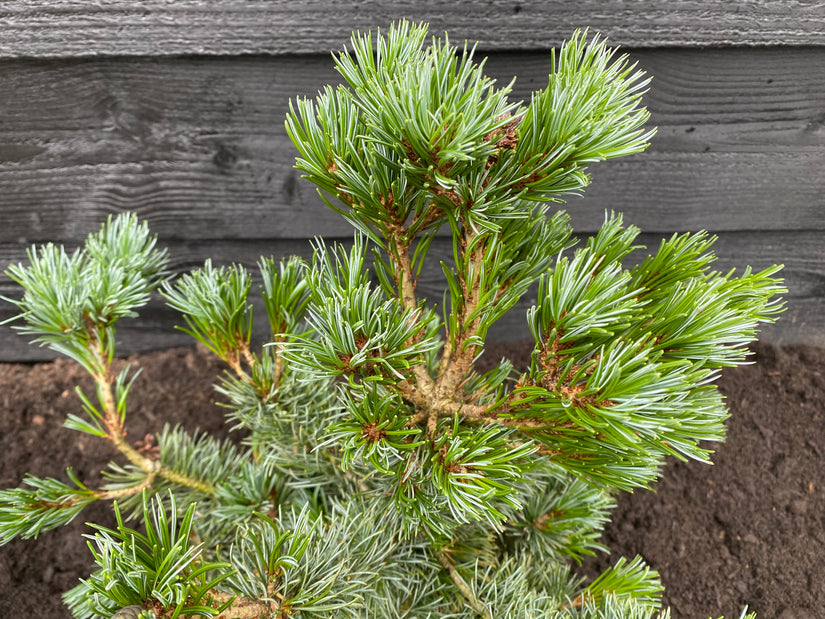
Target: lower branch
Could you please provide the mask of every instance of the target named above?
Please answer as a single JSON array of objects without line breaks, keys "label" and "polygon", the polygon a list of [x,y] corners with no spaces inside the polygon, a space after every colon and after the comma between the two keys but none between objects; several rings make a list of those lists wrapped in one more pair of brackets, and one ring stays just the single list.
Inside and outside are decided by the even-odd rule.
[{"label": "lower branch", "polygon": [[[210,484],[171,469],[162,466],[160,461],[149,458],[140,453],[126,441],[122,422],[118,413],[112,388],[112,380],[110,376],[103,374],[96,374],[94,378],[98,385],[98,390],[101,395],[101,403],[104,408],[105,422],[109,439],[114,445],[129,461],[147,474],[147,481],[136,487],[138,493],[144,486],[148,488],[157,476],[172,482],[210,495],[214,493],[214,489]],[[126,490],[132,491],[132,487]]]},{"label": "lower branch", "polygon": [[193,478],[178,471],[161,466],[158,471],[158,476],[176,484],[190,488],[208,495],[213,495],[215,490],[214,487],[206,482]]}]

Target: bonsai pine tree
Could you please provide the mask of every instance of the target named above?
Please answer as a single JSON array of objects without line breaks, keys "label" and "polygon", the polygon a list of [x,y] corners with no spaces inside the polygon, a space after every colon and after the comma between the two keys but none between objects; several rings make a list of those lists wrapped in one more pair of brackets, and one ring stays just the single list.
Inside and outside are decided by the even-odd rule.
[{"label": "bonsai pine tree", "polygon": [[[23,288],[18,329],[79,363],[95,378],[95,394],[79,391],[80,409],[65,426],[112,442],[124,457],[104,470],[106,484],[91,489],[68,468],[65,481],[29,476],[19,488],[0,491],[0,543],[37,535],[74,519],[91,501],[115,500],[116,528],[96,527],[89,544],[98,569],[64,596],[75,617],[234,618],[343,617],[398,618],[661,617],[659,576],[638,558],[622,560],[591,583],[577,576],[571,565],[603,548],[598,539],[618,491],[647,487],[658,478],[665,458],[708,460],[707,441],[723,440],[726,409],[714,382],[722,368],[743,363],[759,322],[771,322],[782,308],[777,268],[738,274],[713,271],[712,236],[704,232],[672,236],[649,253],[635,243],[639,230],[608,212],[597,234],[576,244],[560,200],[587,187],[589,164],[641,152],[652,135],[641,99],[649,79],[599,38],[576,32],[552,58],[548,84],[527,103],[512,101],[483,71],[472,50],[427,37],[427,26],[401,22],[378,36],[356,34],[334,62],[345,83],[291,104],[285,127],[299,154],[297,166],[330,206],[354,226],[353,243],[330,245],[316,239],[312,260],[264,258],[258,266],[270,337],[261,347],[252,342],[251,275],[239,265],[204,267],[173,280],[147,226],[128,214],[111,218],[74,253],[46,244],[6,271]],[[230,424],[242,431],[241,441],[227,442],[174,427],[159,428],[156,453],[138,450],[124,438],[130,387],[138,373],[114,360],[117,321],[132,316],[156,288],[183,315],[184,329],[228,364],[219,385]],[[506,358],[484,373],[476,369],[491,327],[527,295],[536,295],[526,317],[534,342],[530,366],[517,373]],[[423,299],[416,284],[438,254],[445,284],[443,298]]]}]

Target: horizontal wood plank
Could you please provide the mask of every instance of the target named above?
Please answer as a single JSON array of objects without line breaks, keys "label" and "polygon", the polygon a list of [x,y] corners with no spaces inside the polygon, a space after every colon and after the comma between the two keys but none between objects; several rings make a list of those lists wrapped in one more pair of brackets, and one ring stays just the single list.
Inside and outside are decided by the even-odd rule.
[{"label": "horizontal wood plank", "polygon": [[[0,62],[0,77],[6,87],[0,102],[0,268],[23,259],[30,242],[54,241],[76,246],[109,212],[134,211],[147,220],[172,252],[175,271],[192,268],[211,255],[218,263],[235,261],[252,266],[260,254],[310,254],[307,236],[349,237],[350,228],[320,203],[312,188],[292,170],[294,151],[283,130],[283,119],[290,97],[311,94],[336,77],[328,57],[281,57],[277,58],[231,58],[111,59],[76,61],[8,60]],[[660,131],[646,154],[593,167],[594,183],[583,199],[574,198],[567,204],[578,232],[594,231],[607,207],[625,212],[626,220],[653,234],[704,228],[720,233],[719,268],[785,262],[790,310],[775,327],[766,328],[765,338],[781,343],[804,342],[825,346],[825,85],[825,66],[820,49],[639,50],[631,53],[655,78],[646,102]],[[138,321],[124,327],[124,353],[188,343],[188,337],[169,331],[178,318],[155,300]],[[527,98],[546,81],[547,54],[505,53],[491,55],[488,72],[504,81],[518,74],[514,97]],[[49,352],[29,346],[6,327],[0,327],[0,360],[47,359]],[[491,334],[498,339],[520,339],[528,335],[522,319],[527,300]],[[422,276],[421,292],[440,299],[443,283],[435,270]],[[16,294],[5,275],[0,278],[0,294]],[[0,320],[12,314],[8,306],[0,311]]]},{"label": "horizontal wood plank", "polygon": [[[349,226],[322,204],[310,185],[292,169],[295,153],[282,124],[291,97],[312,94],[336,77],[328,57],[280,58],[48,61],[17,60],[0,62],[4,92],[0,105],[0,241],[26,244],[33,241],[77,242],[111,212],[134,211],[147,220],[163,239],[289,239],[348,234]],[[662,232],[702,228],[717,230],[824,230],[825,222],[825,62],[819,49],[645,50],[630,53],[655,79],[645,100],[660,131],[643,155],[592,166],[594,182],[582,198],[571,198],[568,205],[578,230],[595,230],[605,209],[621,210],[645,230]],[[547,54],[492,54],[488,72],[506,82],[517,73],[514,98],[525,99],[546,83]]]},{"label": "horizontal wood plank", "polygon": [[[782,273],[789,291],[786,297],[788,308],[777,324],[765,326],[761,335],[764,340],[785,344],[804,343],[825,347],[825,236],[816,232],[722,232],[714,248],[717,258],[713,268],[723,273],[735,268],[740,271],[748,265],[759,271],[774,264],[785,264]],[[177,241],[166,243],[170,252],[172,271],[179,273],[198,267],[207,256],[217,264],[241,263],[256,275],[255,264],[261,255],[280,257],[297,254],[309,260],[312,251],[308,241],[275,240],[244,242],[193,242]],[[124,354],[189,344],[192,339],[173,328],[175,324],[182,324],[181,317],[156,298],[141,312],[138,320],[123,320],[119,329],[119,351]],[[434,244],[417,289],[419,296],[440,303],[445,285],[438,264],[440,260],[451,261],[449,239],[438,239]],[[0,361],[41,360],[55,357],[49,350],[29,345],[8,326],[0,326]],[[536,301],[533,290],[506,316],[491,329],[490,339],[512,341],[530,338],[524,317],[526,310]],[[265,313],[260,303],[255,301],[257,321],[256,337],[262,341],[265,336]],[[12,298],[19,298],[20,290],[4,278],[0,283],[0,294]],[[0,243],[0,261],[18,261],[15,248]],[[644,233],[638,241],[654,251],[662,237],[656,234]],[[0,302],[0,322],[14,314],[13,306]],[[648,254],[640,249],[627,260],[626,266],[631,267]]]},{"label": "horizontal wood plank", "polygon": [[52,0],[46,3],[11,0],[0,4],[0,57],[150,56],[208,54],[214,55],[326,53],[329,49],[340,49],[353,31],[385,26],[401,17],[430,23],[434,34],[448,30],[453,41],[478,40],[483,49],[546,49],[567,38],[574,28],[588,26],[607,34],[617,43],[630,46],[825,45],[825,8],[822,3],[799,0],[753,0],[746,3],[699,0],[641,0],[626,2],[619,0],[472,0],[460,2],[441,0],[425,3],[350,0],[289,2],[285,0],[215,1],[205,0],[151,0],[138,3],[127,0],[90,1]]}]

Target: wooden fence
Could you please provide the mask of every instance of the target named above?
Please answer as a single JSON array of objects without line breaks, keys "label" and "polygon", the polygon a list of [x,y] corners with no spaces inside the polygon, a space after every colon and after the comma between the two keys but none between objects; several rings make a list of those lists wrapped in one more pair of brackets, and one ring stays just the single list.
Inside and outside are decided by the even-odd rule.
[{"label": "wooden fence", "polygon": [[[648,246],[675,231],[705,229],[717,234],[718,269],[784,263],[789,309],[777,325],[765,330],[763,337],[781,343],[802,342],[825,346],[825,6],[816,2],[755,0],[735,2],[638,0],[415,2],[156,1],[91,3],[65,0],[42,3],[7,1],[0,5],[0,267],[23,260],[28,246],[49,241],[75,247],[110,213],[132,211],[147,220],[171,255],[175,271],[193,268],[207,258],[252,266],[260,255],[310,254],[308,239],[316,235],[343,240],[351,235],[348,225],[320,203],[313,188],[292,169],[295,153],[282,124],[290,98],[314,94],[325,84],[337,80],[328,51],[341,48],[353,30],[383,27],[400,17],[429,22],[434,35],[449,30],[451,41],[478,40],[490,74],[505,81],[517,75],[514,97],[525,98],[546,83],[550,52],[576,28],[589,26],[625,49],[655,78],[645,101],[658,132],[647,153],[592,167],[594,182],[583,198],[572,198],[567,206],[579,235],[595,231],[606,208],[624,212],[626,221],[642,227]],[[157,298],[129,326],[124,322],[122,353],[188,343],[187,336],[170,330],[178,317]],[[51,356],[3,326],[0,330],[0,360],[35,360]],[[492,334],[500,340],[526,337],[523,313],[517,312]],[[440,298],[443,283],[435,270],[423,275],[422,291]],[[0,275],[0,294],[13,297],[20,293],[7,277]],[[13,314],[13,306],[3,303],[0,320]],[[433,250],[447,253],[446,241]]]}]

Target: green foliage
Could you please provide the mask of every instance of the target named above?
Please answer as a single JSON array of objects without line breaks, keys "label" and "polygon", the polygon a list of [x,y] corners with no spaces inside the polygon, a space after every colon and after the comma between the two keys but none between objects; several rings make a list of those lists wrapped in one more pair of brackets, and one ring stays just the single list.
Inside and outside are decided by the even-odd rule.
[{"label": "green foliage", "polygon": [[[93,525],[97,531],[89,545],[98,568],[89,578],[65,594],[65,601],[77,618],[88,618],[112,615],[121,608],[132,605],[143,606],[149,604],[156,617],[216,617],[222,610],[220,606],[213,607],[210,592],[217,584],[229,577],[229,564],[202,561],[202,545],[191,545],[190,536],[195,505],[189,507],[179,523],[174,499],[170,497],[171,506],[168,515],[160,500],[156,500],[150,510],[144,497],[143,519],[146,529],[145,534],[125,526],[116,502],[114,506],[118,529],[111,529],[98,525]],[[220,572],[217,576],[209,576],[210,572]]]},{"label": "green foliage", "polygon": [[98,371],[114,356],[114,324],[119,318],[135,316],[135,310],[148,302],[150,293],[158,284],[166,264],[166,252],[155,250],[156,238],[150,235],[147,224],[138,222],[134,214],[108,219],[98,234],[90,234],[84,249],[68,254],[64,248],[49,244],[27,251],[29,266],[11,265],[5,273],[25,290],[21,300],[8,300],[18,306],[25,325],[14,325],[22,333],[36,337],[33,341],[73,358],[91,373]]},{"label": "green foliage", "polygon": [[274,259],[270,258],[262,258],[258,264],[263,280],[262,295],[274,339],[284,333],[293,333],[298,330],[310,299],[308,285],[304,277],[306,272],[307,266],[300,258],[293,257],[281,262],[276,270]]},{"label": "green foliage", "polygon": [[446,499],[446,506],[458,521],[479,520],[486,519],[493,527],[506,518],[504,511],[500,511],[499,502],[517,510],[522,506],[513,492],[513,487],[528,466],[527,458],[535,449],[534,445],[525,444],[515,447],[508,443],[512,431],[492,424],[478,431],[461,428],[460,419],[457,415],[453,420],[441,420],[441,428],[453,427],[443,431],[433,446],[431,459],[432,477],[435,486]]},{"label": "green foliage", "polygon": [[565,474],[554,467],[541,466],[531,474],[523,492],[524,508],[513,515],[500,533],[501,543],[512,554],[518,557],[527,556],[540,563],[549,564],[563,562],[569,557],[579,562],[582,556],[594,556],[597,551],[608,550],[598,542],[602,529],[608,521],[609,512],[615,507],[615,502],[610,495],[600,488]]},{"label": "green foliage", "polygon": [[180,328],[223,359],[230,359],[249,344],[252,326],[252,308],[247,299],[252,282],[247,272],[240,266],[214,268],[208,259],[203,268],[182,276],[174,284],[164,283],[163,291],[169,305],[183,314],[189,328]]},{"label": "green foliage", "polygon": [[67,475],[73,483],[74,487],[50,478],[40,478],[30,475],[24,479],[24,483],[28,488],[16,488],[0,491],[0,546],[4,545],[19,536],[24,539],[36,538],[40,532],[50,530],[69,523],[89,504],[98,499],[94,491],[87,488],[76,476],[71,469],[67,469]]},{"label": "green foliage", "polygon": [[425,440],[419,429],[407,427],[410,414],[398,396],[381,390],[379,386],[371,386],[362,392],[343,392],[342,396],[348,416],[347,421],[342,421],[329,427],[328,434],[330,442],[341,446],[341,466],[345,469],[350,468],[354,462],[367,462],[381,472],[391,474],[395,466],[404,460],[403,453],[421,447]]},{"label": "green foliage", "polygon": [[590,583],[581,595],[597,604],[609,596],[615,599],[631,599],[653,605],[657,605],[663,588],[658,580],[657,574],[644,564],[641,558],[637,556],[628,564],[623,557],[611,568],[602,573],[597,579]]},{"label": "green foliage", "polygon": [[[651,253],[635,243],[640,231],[610,212],[598,232],[575,250],[569,216],[556,205],[589,185],[589,164],[642,151],[653,134],[641,98],[650,80],[600,39],[578,31],[553,57],[547,85],[526,102],[509,101],[510,88],[487,78],[471,47],[454,48],[445,37],[425,45],[427,26],[400,22],[381,35],[359,34],[333,60],[345,83],[292,103],[285,126],[299,153],[296,166],[356,229],[351,246],[315,241],[311,265],[298,258],[259,260],[260,293],[271,336],[260,349],[253,340],[253,276],[241,265],[205,266],[174,280],[164,278],[165,254],[132,215],[111,219],[74,254],[52,245],[29,251],[29,266],[12,265],[7,274],[24,288],[18,329],[82,364],[94,377],[96,402],[77,389],[83,415],[69,415],[65,426],[112,442],[126,461],[109,464],[102,489],[90,490],[69,471],[73,485],[29,476],[23,488],[0,491],[0,544],[65,524],[94,500],[116,500],[117,529],[98,526],[90,547],[98,569],[64,598],[76,617],[286,617],[462,618],[524,617],[662,619],[659,577],[638,558],[619,561],[591,584],[576,576],[569,563],[605,549],[598,540],[617,492],[651,485],[668,456],[708,460],[708,441],[722,441],[727,411],[714,382],[722,368],[743,362],[760,323],[773,321],[782,309],[779,267],[739,274],[711,271],[713,237],[704,232],[674,235]],[[243,437],[225,441],[167,426],[139,450],[126,441],[127,402],[138,373],[113,361],[116,321],[133,315],[159,283],[168,304],[183,314],[184,329],[229,366],[217,385],[230,423]],[[524,299],[539,284],[526,318],[535,343],[529,368],[518,377],[506,358],[483,374],[476,369],[491,327]],[[417,296],[419,277],[444,274],[441,306]],[[447,254],[438,266],[425,267],[435,246]],[[126,528],[122,512],[146,527]]]},{"label": "green foliage", "polygon": [[230,553],[233,564],[240,566],[237,573],[228,579],[227,587],[249,598],[276,600],[273,612],[291,614],[301,613],[310,616],[327,616],[334,611],[337,616],[360,616],[360,607],[366,589],[380,576],[379,572],[394,548],[378,525],[374,515],[365,505],[356,503],[345,506],[332,504],[329,516],[311,515],[306,507],[299,513],[286,513],[284,519],[290,526],[286,531],[284,525],[262,515],[247,527],[238,531],[237,540]]}]

